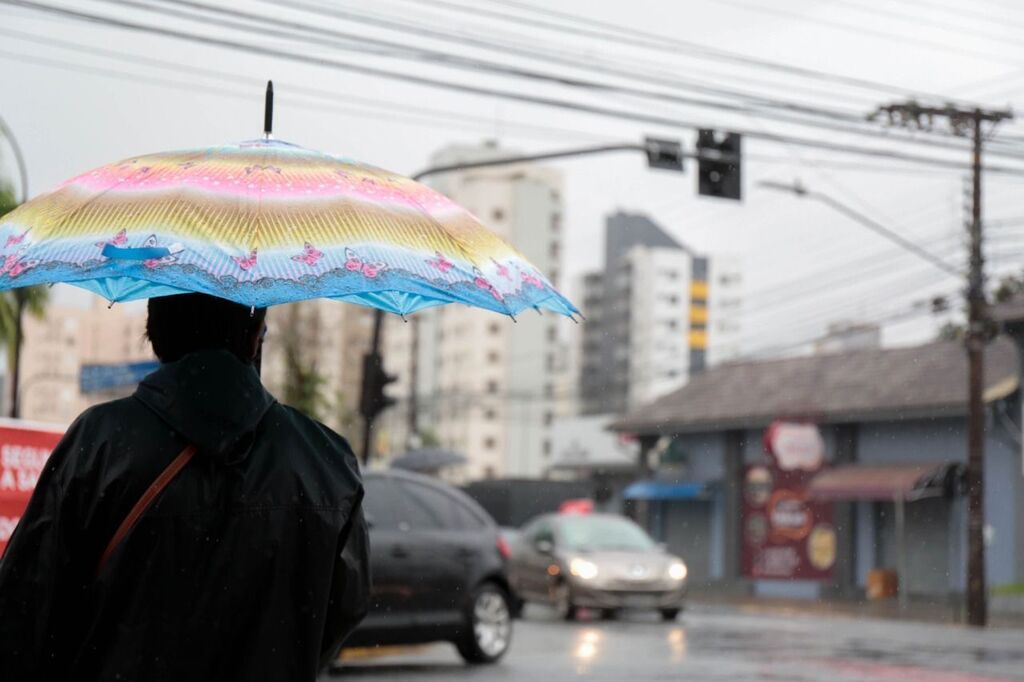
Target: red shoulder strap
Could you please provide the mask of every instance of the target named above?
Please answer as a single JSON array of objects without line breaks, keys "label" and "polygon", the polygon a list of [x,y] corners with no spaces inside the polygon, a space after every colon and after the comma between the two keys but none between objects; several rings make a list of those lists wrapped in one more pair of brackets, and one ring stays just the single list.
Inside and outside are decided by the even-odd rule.
[{"label": "red shoulder strap", "polygon": [[122,522],[105,549],[97,565],[96,574],[100,574],[112,554],[132,529],[140,517],[156,498],[187,464],[197,452],[195,446],[189,445],[179,453],[176,457],[154,481],[140,498]]}]

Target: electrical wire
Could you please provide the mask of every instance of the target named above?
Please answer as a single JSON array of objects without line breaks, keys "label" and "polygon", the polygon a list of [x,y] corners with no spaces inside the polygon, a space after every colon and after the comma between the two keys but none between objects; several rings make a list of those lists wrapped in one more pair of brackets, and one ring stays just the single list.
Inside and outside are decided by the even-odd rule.
[{"label": "electrical wire", "polygon": [[[210,23],[237,30],[315,42],[326,46],[352,51],[361,51],[357,42],[338,44],[337,40],[361,42],[378,48],[375,53],[393,57],[432,62],[459,69],[526,79],[593,92],[624,94],[699,108],[738,113],[756,113],[763,118],[791,124],[902,143],[967,152],[968,147],[950,135],[950,142],[899,135],[876,127],[864,128],[832,122],[833,119],[858,124],[866,121],[858,112],[829,111],[790,104],[792,113],[780,112],[774,109],[700,98],[555,74],[428,49],[334,30],[325,27],[214,6],[193,0],[159,0],[164,3],[264,24],[264,26],[252,26],[234,21],[194,15],[167,7],[146,4],[133,0],[99,0],[107,3],[161,13],[197,22]],[[992,148],[989,152],[1024,160],[1024,153],[1013,154]],[[817,115],[813,120],[802,114]],[[768,106],[784,106],[777,102]],[[288,7],[296,3],[283,2]],[[624,76],[635,78],[635,73]]]},{"label": "electrical wire", "polygon": [[[320,58],[271,47],[197,34],[54,6],[28,0],[0,0],[0,4],[4,4],[74,17],[92,23],[271,57],[278,57],[298,62],[459,92],[558,108],[605,117],[670,127],[705,128],[711,126],[624,110],[615,109],[544,96],[524,94],[417,75],[331,59]],[[843,153],[901,160],[965,170],[966,164],[932,156],[920,156],[874,147],[861,147],[795,136],[768,135],[754,131],[734,130],[751,138],[771,142],[782,142]],[[985,170],[998,173],[1024,174],[1024,169],[1011,167],[987,166]]]},{"label": "electrical wire", "polygon": [[[674,54],[682,52],[705,58],[826,82],[893,95],[905,96],[915,94],[929,98],[944,98],[939,94],[920,91],[898,85],[867,79],[839,74],[762,59],[739,53],[716,48],[585,16],[552,9],[527,2],[512,0],[491,0],[492,4],[515,7],[535,14],[554,17],[571,23],[567,25],[539,21],[535,19],[442,0],[404,0],[411,2],[451,8],[459,12],[482,15],[569,34],[593,38],[664,51]],[[583,26],[596,27],[612,33],[603,33],[581,28]]]},{"label": "electrical wire", "polygon": [[805,14],[779,8],[745,2],[741,0],[715,0],[721,4],[748,11],[811,23],[843,31],[925,48],[948,54],[952,53],[1001,64],[1005,63],[1010,57],[1006,55],[952,45],[945,42],[929,40],[918,36],[884,31],[872,28]]}]

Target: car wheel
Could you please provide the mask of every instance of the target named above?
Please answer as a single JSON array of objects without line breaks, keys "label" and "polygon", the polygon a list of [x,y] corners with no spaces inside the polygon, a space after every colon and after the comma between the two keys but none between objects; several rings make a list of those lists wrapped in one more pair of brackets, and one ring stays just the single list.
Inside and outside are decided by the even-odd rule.
[{"label": "car wheel", "polygon": [[600,616],[602,620],[610,621],[617,619],[619,615],[619,611],[616,609],[601,609]]},{"label": "car wheel", "polygon": [[566,581],[561,581],[553,588],[553,601],[556,612],[561,619],[568,621],[576,620],[577,612],[577,608],[573,602],[570,587]]},{"label": "car wheel", "polygon": [[660,611],[661,619],[666,622],[671,622],[676,620],[678,616],[681,611],[678,607],[673,609],[661,609]]},{"label": "car wheel", "polygon": [[497,662],[507,651],[511,640],[512,628],[512,612],[508,595],[494,583],[485,583],[476,589],[470,601],[463,635],[456,644],[460,654],[466,662],[476,664]]}]

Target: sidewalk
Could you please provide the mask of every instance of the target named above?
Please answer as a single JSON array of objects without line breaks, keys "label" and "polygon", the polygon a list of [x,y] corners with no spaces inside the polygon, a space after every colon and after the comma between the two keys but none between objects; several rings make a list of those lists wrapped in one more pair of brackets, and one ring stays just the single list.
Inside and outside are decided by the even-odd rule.
[{"label": "sidewalk", "polygon": [[[833,599],[814,600],[771,598],[713,592],[693,592],[689,598],[690,605],[710,610],[797,616],[802,615],[830,616],[857,619],[881,619],[951,624],[964,624],[963,606],[944,600],[912,599],[902,611],[896,599],[889,599],[873,601],[861,600]],[[990,610],[989,619],[990,626],[1004,628],[1024,628],[1024,614],[997,613]]]}]

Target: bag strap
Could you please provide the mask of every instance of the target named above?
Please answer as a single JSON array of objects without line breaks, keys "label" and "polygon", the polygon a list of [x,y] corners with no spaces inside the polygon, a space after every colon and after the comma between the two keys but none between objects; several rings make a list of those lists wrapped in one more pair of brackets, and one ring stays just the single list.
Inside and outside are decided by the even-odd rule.
[{"label": "bag strap", "polygon": [[190,461],[197,451],[195,446],[189,445],[180,452],[175,458],[153,482],[139,499],[120,525],[103,552],[96,568],[96,576],[100,574],[113,553],[136,524],[140,517],[156,498]]}]

